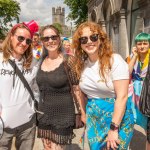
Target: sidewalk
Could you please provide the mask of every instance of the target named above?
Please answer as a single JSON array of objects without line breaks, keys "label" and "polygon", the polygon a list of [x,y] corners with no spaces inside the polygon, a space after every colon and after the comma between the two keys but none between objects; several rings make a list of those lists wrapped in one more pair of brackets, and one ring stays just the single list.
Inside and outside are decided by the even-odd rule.
[{"label": "sidewalk", "polygon": [[[146,148],[146,140],[145,131],[141,128],[139,126],[135,125],[134,135],[130,144],[129,149],[130,150],[145,150]],[[80,129],[74,130],[74,132],[76,135],[76,136],[73,140],[72,145],[69,146],[68,145],[66,150],[83,150],[83,147],[81,142],[80,144],[80,139],[82,135],[83,131],[83,128]],[[40,139],[36,138],[35,143],[33,150],[44,150],[42,143]],[[90,150],[88,144],[87,140],[87,136],[85,134],[86,139],[85,137],[84,150]],[[14,143],[12,149],[13,150],[15,150],[14,145]]]}]

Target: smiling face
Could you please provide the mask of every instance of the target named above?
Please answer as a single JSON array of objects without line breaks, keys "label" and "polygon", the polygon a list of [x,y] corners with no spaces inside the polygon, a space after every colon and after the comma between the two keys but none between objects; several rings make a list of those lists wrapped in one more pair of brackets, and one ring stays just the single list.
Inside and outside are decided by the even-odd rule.
[{"label": "smiling face", "polygon": [[[13,49],[12,54],[14,58],[20,59],[25,52],[28,48],[30,44],[27,44],[30,39],[31,41],[31,35],[29,31],[27,29],[23,28],[18,28],[14,34],[15,35],[11,35],[11,41],[12,47]],[[20,41],[19,40],[20,36],[21,37],[23,38],[24,36],[24,40]]]},{"label": "smiling face", "polygon": [[33,47],[36,46],[38,46],[39,42],[39,36],[37,35],[33,35],[32,42]]},{"label": "smiling face", "polygon": [[[80,36],[80,41],[81,47],[87,54],[89,57],[89,58],[92,57],[98,56],[98,50],[100,45],[100,41],[98,33],[93,33],[90,29],[89,27],[85,27],[84,29],[83,27],[81,38]],[[87,40],[85,43],[85,39]]]},{"label": "smiling face", "polygon": [[43,41],[42,39],[44,47],[49,51],[47,52],[51,52],[58,51],[60,44],[60,38],[59,37],[53,29],[49,28],[48,28],[44,30],[43,33]]},{"label": "smiling face", "polygon": [[66,51],[69,51],[71,47],[70,42],[69,41],[65,41],[64,46],[63,46]]}]

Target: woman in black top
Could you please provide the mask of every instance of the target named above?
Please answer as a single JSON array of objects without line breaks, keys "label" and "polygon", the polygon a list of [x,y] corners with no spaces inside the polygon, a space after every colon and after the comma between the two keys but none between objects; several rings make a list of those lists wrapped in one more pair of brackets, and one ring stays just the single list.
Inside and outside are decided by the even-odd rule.
[{"label": "woman in black top", "polygon": [[[39,87],[40,93],[40,95],[39,110],[45,113],[44,114],[39,120],[38,125],[38,137],[42,139],[45,149],[52,149],[52,150],[56,149],[60,150],[65,149],[65,145],[70,144],[74,136],[73,132],[73,128],[75,119],[75,110],[72,96],[70,92],[70,88],[69,83],[64,67],[64,57],[60,49],[61,47],[61,41],[60,36],[58,31],[55,27],[51,25],[47,25],[42,29],[41,34],[41,39],[43,43],[44,48],[46,49],[47,53],[44,57],[37,75],[37,82]],[[75,77],[75,73],[73,73],[73,68],[70,57],[68,57],[67,65],[69,72],[71,76],[71,81],[73,85],[78,85],[78,81]]]}]

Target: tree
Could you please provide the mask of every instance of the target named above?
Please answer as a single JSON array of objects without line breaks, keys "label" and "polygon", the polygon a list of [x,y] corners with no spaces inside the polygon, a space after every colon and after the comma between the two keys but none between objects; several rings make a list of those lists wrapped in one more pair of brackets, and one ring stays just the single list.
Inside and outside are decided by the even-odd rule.
[{"label": "tree", "polygon": [[54,26],[58,29],[61,34],[63,33],[62,25],[58,23],[53,23],[53,27]]},{"label": "tree", "polygon": [[13,0],[0,0],[0,38],[1,40],[4,36],[4,33],[8,31],[8,27],[11,27],[12,25],[12,21],[16,20],[18,21],[19,19],[20,9],[21,11],[19,3],[17,1]]},{"label": "tree", "polygon": [[75,20],[75,25],[77,26],[83,22],[87,20],[88,14],[88,9],[87,4],[89,0],[64,0],[64,3],[68,6],[69,6],[71,12],[69,13],[68,18],[70,20]]}]

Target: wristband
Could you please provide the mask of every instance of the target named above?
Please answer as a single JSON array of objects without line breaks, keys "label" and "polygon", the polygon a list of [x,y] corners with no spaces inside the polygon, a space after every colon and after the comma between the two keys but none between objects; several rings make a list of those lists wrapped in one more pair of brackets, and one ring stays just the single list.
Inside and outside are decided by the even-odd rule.
[{"label": "wristband", "polygon": [[119,125],[118,125],[113,122],[111,122],[110,127],[111,130],[116,131],[114,130],[119,130]]}]

